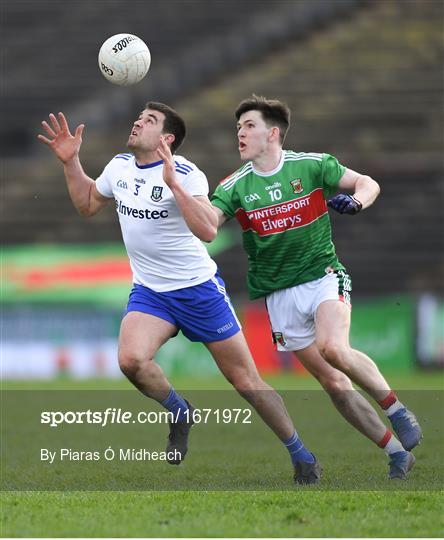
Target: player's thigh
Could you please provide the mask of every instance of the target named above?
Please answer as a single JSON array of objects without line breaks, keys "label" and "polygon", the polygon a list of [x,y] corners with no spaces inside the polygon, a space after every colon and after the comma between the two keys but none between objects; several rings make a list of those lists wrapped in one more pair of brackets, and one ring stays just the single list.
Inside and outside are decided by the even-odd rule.
[{"label": "player's thigh", "polygon": [[343,373],[329,364],[322,356],[316,344],[315,343],[303,349],[294,352],[294,353],[302,364],[320,383],[327,391],[351,390],[353,388],[350,379]]},{"label": "player's thigh", "polygon": [[278,351],[288,351],[299,350],[308,347],[315,339],[315,330],[313,314],[311,312],[311,306],[315,300],[316,290],[313,290],[313,284],[310,283],[276,291],[266,297],[266,305],[271,327],[273,339]]},{"label": "player's thigh", "polygon": [[241,330],[233,336],[227,339],[213,342],[205,344],[215,361],[219,369],[230,382],[234,382],[241,378],[254,378],[259,377],[256,366],[254,362],[243,332]]},{"label": "player's thigh", "polygon": [[159,348],[169,339],[177,334],[177,329],[174,325],[167,321],[158,317],[143,312],[131,311],[126,314],[122,321],[120,330],[119,343],[119,359],[124,359],[147,360],[152,359]]},{"label": "player's thigh", "polygon": [[319,349],[323,349],[327,347],[349,347],[349,338],[351,315],[350,307],[340,300],[327,300],[320,303],[316,310],[315,321],[316,339],[316,343]]}]

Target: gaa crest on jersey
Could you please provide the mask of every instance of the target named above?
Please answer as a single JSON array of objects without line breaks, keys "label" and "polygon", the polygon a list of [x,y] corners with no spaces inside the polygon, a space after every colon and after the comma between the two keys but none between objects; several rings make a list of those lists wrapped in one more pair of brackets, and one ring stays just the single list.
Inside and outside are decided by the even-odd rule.
[{"label": "gaa crest on jersey", "polygon": [[284,337],[282,332],[274,332],[272,333],[273,337],[273,341],[275,344],[278,343],[282,346],[285,347],[286,345],[286,341]]},{"label": "gaa crest on jersey", "polygon": [[294,192],[295,193],[297,194],[302,192],[303,191],[302,180],[300,179],[296,179],[291,181],[290,182]]},{"label": "gaa crest on jersey", "polygon": [[159,186],[155,186],[152,188],[151,199],[155,202],[159,202],[162,198],[163,187]]}]

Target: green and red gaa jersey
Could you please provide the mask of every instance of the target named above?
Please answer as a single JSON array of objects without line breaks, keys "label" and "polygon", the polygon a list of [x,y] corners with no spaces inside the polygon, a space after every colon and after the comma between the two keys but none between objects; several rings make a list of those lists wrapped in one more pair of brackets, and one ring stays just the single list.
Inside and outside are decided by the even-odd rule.
[{"label": "green and red gaa jersey", "polygon": [[326,154],[296,152],[283,150],[281,161],[274,171],[263,173],[256,171],[250,162],[222,181],[216,189],[210,201],[230,217],[236,217],[243,231],[243,244],[249,259],[248,282],[249,295],[252,299],[259,298],[275,291],[311,281],[322,277],[328,269],[338,270],[344,268],[338,260],[331,236],[331,227],[326,202],[337,190],[339,181],[346,169],[333,156]]}]

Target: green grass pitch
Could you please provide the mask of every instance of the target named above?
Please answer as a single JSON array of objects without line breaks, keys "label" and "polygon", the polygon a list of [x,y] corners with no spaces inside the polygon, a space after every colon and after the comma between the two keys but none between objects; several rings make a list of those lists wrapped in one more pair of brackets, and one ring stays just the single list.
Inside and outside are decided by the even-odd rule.
[{"label": "green grass pitch", "polygon": [[[144,463],[136,463],[133,468],[115,466],[104,479],[100,467],[84,467],[87,490],[74,490],[69,469],[62,470],[62,477],[54,480],[57,491],[51,491],[52,480],[45,479],[47,491],[8,491],[8,469],[2,466],[2,498],[1,533],[3,537],[344,537],[440,537],[444,531],[442,486],[444,468],[442,462],[443,439],[442,374],[420,373],[409,375],[387,377],[418,414],[424,429],[424,442],[414,451],[418,462],[406,482],[388,482],[385,456],[342,420],[312,380],[288,376],[271,379],[270,383],[282,391],[298,429],[323,462],[324,478],[321,486],[296,488],[292,485],[289,459],[272,434],[259,423],[251,436],[260,443],[252,450],[251,440],[240,427],[232,425],[194,428],[190,441],[190,453],[183,465],[175,468],[165,464],[150,468]],[[60,380],[49,383],[3,383],[3,389],[72,390],[104,389],[114,391],[131,388],[126,381],[92,381],[78,382]],[[199,400],[199,391],[229,388],[220,378],[208,381],[174,380],[175,387],[196,390],[195,399]],[[21,482],[32,481],[32,465],[22,467]],[[165,425],[160,430],[160,445],[164,445]],[[115,486],[105,490],[107,483],[115,479]]]}]

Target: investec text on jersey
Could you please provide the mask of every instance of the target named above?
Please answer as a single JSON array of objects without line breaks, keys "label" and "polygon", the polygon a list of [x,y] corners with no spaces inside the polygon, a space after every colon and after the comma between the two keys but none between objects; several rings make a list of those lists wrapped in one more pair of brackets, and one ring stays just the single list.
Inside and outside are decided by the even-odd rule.
[{"label": "investec text on jersey", "polygon": [[129,216],[140,219],[153,219],[168,218],[168,210],[164,210],[160,211],[156,210],[153,211],[145,209],[143,210],[129,207],[125,205],[119,200],[116,199],[116,210],[120,213],[124,215]]}]

